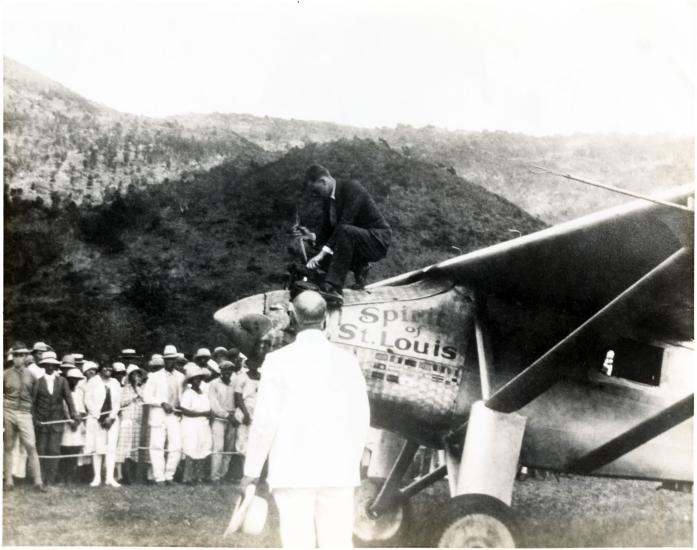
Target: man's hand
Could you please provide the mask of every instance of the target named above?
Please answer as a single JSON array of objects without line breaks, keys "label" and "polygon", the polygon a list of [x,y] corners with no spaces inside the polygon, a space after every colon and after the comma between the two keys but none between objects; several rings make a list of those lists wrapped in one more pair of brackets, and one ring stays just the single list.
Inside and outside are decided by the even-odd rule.
[{"label": "man's hand", "polygon": [[237,490],[243,493],[245,493],[247,489],[250,485],[258,485],[259,477],[254,477],[244,476],[239,483]]},{"label": "man's hand", "polygon": [[322,261],[327,254],[327,252],[323,250],[313,257],[307,262],[306,267],[310,268],[311,269],[317,269]]},{"label": "man's hand", "polygon": [[251,423],[251,419],[250,415],[245,413],[244,416],[243,421],[244,425],[250,425]]},{"label": "man's hand", "polygon": [[164,402],[160,404],[162,405],[161,406],[165,412],[166,414],[172,413],[173,409],[172,406],[165,402]]},{"label": "man's hand", "polygon": [[316,239],[316,235],[306,227],[301,225],[294,225],[289,232],[292,237],[297,238],[314,242]]}]

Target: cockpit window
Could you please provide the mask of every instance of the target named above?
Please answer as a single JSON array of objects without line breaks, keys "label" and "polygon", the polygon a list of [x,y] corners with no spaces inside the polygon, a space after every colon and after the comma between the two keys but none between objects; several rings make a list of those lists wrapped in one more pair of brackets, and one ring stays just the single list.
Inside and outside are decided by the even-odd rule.
[{"label": "cockpit window", "polygon": [[656,386],[660,384],[663,353],[663,348],[628,339],[621,339],[610,348],[605,351],[605,355],[602,361],[601,371],[608,376],[622,378],[641,383]]}]

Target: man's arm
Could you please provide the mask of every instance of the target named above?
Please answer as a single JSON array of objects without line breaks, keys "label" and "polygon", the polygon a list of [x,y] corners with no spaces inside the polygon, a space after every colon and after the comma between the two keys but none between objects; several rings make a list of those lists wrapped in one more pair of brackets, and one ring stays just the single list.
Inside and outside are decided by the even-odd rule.
[{"label": "man's arm", "polygon": [[64,401],[67,405],[69,410],[69,415],[71,419],[75,420],[78,418],[75,405],[74,404],[67,380],[61,378],[57,379],[63,381],[61,389]]},{"label": "man's arm", "polygon": [[218,391],[219,384],[214,381],[211,384],[209,388],[209,399],[211,410],[216,418],[227,419],[230,413],[224,409],[219,400]]}]

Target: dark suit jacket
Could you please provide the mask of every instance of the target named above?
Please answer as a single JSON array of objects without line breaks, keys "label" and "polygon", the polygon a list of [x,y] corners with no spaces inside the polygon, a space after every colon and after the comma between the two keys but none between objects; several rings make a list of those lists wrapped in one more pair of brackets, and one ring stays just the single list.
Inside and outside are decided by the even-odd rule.
[{"label": "dark suit jacket", "polygon": [[[335,198],[336,225],[347,224],[370,230],[375,230],[374,234],[382,243],[386,249],[389,245],[391,234],[391,228],[379,210],[371,196],[363,186],[355,181],[340,182],[336,181]],[[318,241],[320,245],[325,245],[333,249],[335,240],[334,231],[336,226],[332,226],[330,219],[330,213],[332,198],[324,200],[324,218]]]},{"label": "dark suit jacket", "polygon": [[[76,414],[68,382],[64,377],[58,375],[54,381],[53,394],[49,393],[47,383],[44,377],[39,378],[34,385],[33,392],[33,410],[34,420],[42,422],[49,421],[67,419],[63,403],[67,404],[70,416],[75,418]],[[65,424],[54,424],[41,428],[62,431]]]}]

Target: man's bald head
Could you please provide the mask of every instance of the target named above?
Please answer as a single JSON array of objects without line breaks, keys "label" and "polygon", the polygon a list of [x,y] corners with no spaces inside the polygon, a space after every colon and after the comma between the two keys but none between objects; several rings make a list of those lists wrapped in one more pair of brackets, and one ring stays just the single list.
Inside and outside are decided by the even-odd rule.
[{"label": "man's bald head", "polygon": [[295,313],[295,317],[300,329],[311,328],[317,326],[321,326],[325,320],[327,307],[324,298],[317,292],[308,290],[301,293],[293,300],[293,308]]}]

